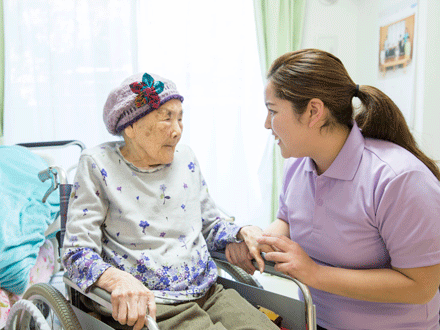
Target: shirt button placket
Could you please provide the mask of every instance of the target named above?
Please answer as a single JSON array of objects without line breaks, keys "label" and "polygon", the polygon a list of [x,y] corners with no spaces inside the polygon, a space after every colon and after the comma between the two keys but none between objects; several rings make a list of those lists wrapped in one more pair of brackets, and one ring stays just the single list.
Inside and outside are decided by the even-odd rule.
[{"label": "shirt button placket", "polygon": [[320,207],[323,206],[324,202],[322,198],[321,199],[322,191],[322,185],[323,185],[322,181],[323,180],[318,177],[316,179],[315,199],[315,201],[316,205]]},{"label": "shirt button placket", "polygon": [[316,233],[320,233],[322,230],[322,211],[323,211],[322,207],[323,203],[322,194],[322,178],[321,178],[316,175],[315,178],[315,198],[314,200],[315,204],[314,208],[313,225],[313,231],[316,231]]}]

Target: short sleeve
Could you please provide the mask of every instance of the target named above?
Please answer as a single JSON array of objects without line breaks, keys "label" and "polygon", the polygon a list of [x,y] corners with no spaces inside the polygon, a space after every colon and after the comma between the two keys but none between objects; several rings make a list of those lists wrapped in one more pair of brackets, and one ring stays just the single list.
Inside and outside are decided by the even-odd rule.
[{"label": "short sleeve", "polygon": [[391,265],[400,268],[412,268],[430,266],[440,263],[440,184],[431,174],[420,171],[410,171],[399,175],[389,182],[385,188],[377,209],[376,218],[378,229],[391,258]]},{"label": "short sleeve", "polygon": [[288,222],[288,209],[285,201],[286,199],[286,192],[288,184],[290,179],[290,175],[288,175],[290,171],[292,166],[292,163],[289,158],[289,160],[285,161],[282,179],[282,187],[278,199],[279,203],[278,207],[277,218],[285,221]]}]

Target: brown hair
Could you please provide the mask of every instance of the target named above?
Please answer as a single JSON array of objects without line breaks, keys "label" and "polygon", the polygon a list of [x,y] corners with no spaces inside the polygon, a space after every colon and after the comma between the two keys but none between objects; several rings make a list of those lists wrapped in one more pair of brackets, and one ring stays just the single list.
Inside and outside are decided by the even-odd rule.
[{"label": "brown hair", "polygon": [[353,82],[341,61],[332,54],[316,49],[304,49],[282,55],[272,63],[267,76],[273,84],[277,97],[290,101],[296,114],[300,115],[304,113],[310,100],[314,98],[320,99],[329,110],[331,115],[322,127],[340,125],[351,128],[354,112],[352,102],[354,95],[359,98],[363,106],[354,119],[361,130],[363,136],[390,141],[406,149],[413,154],[428,167],[433,174],[440,180],[440,172],[436,163],[421,151],[411,133],[402,113],[393,101],[385,94],[375,87],[363,85],[359,87]]}]

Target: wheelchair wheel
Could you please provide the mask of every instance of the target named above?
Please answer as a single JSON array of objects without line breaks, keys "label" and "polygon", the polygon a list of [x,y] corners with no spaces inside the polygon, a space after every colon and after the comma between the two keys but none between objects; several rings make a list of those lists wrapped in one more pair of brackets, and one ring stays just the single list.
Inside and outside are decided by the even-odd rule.
[{"label": "wheelchair wheel", "polygon": [[[23,296],[23,298],[29,301],[36,306],[44,318],[51,330],[82,330],[81,326],[72,308],[62,294],[55,288],[45,283],[40,283],[32,286],[27,290]],[[28,313],[23,313],[19,326],[13,330],[35,330],[39,329],[43,330],[43,328],[38,328],[36,320]]]},{"label": "wheelchair wheel", "polygon": [[31,302],[27,300],[21,300],[14,304],[9,313],[5,329],[8,330],[20,329],[20,316],[28,319],[32,319],[32,325],[29,326],[28,329],[51,330],[51,329],[44,316],[40,310]]}]

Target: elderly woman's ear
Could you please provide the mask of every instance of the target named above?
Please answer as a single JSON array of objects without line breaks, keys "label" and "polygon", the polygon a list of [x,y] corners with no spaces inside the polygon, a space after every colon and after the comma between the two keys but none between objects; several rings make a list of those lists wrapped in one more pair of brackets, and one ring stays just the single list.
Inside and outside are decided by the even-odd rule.
[{"label": "elderly woman's ear", "polygon": [[130,125],[128,126],[123,130],[122,135],[124,138],[125,139],[127,137],[131,139],[133,139],[134,135],[135,134],[133,125]]}]

